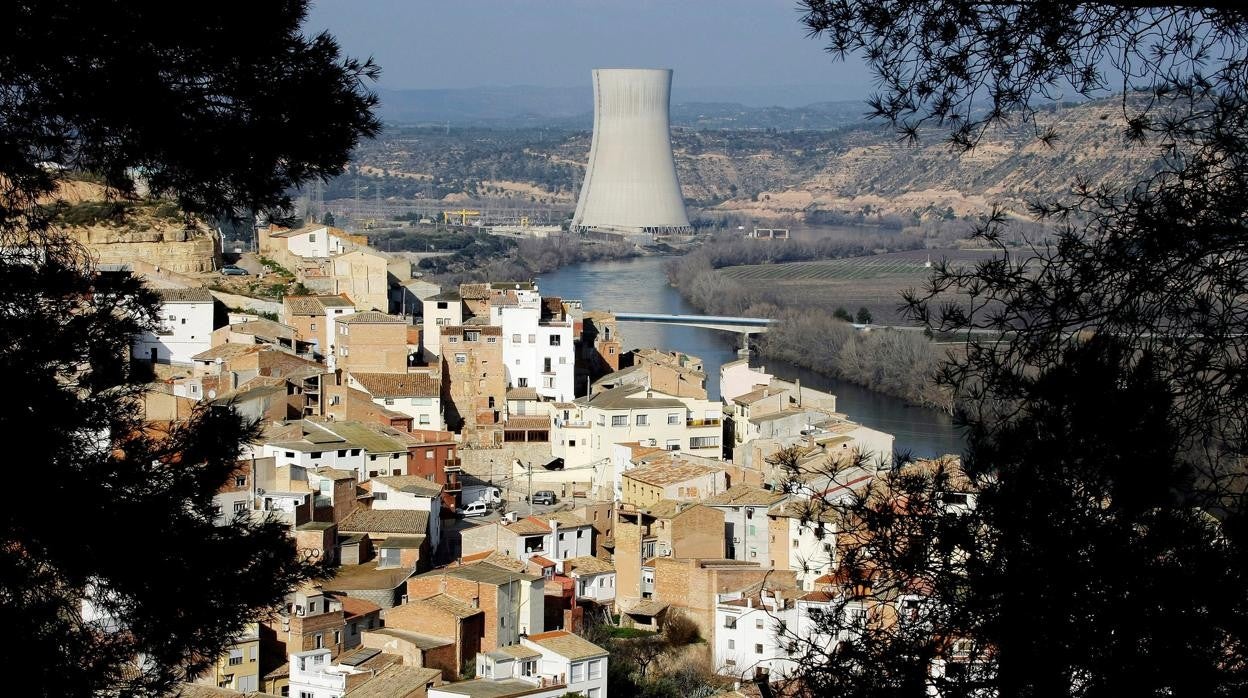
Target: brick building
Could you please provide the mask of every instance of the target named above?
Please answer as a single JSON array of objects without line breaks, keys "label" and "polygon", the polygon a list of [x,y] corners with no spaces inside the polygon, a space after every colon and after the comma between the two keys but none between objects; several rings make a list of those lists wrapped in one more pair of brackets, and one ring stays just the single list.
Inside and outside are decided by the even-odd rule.
[{"label": "brick building", "polygon": [[376,310],[357,313],[339,321],[333,342],[336,346],[336,367],[348,372],[361,373],[406,373],[408,365],[407,324],[401,319]]},{"label": "brick building", "polygon": [[448,429],[462,432],[465,442],[481,446],[490,446],[501,444],[503,436],[502,425],[505,419],[506,393],[506,375],[503,364],[502,327],[483,325],[462,326],[442,326],[441,331],[443,408]]},{"label": "brick building", "polygon": [[431,597],[436,594],[445,594],[481,610],[485,615],[481,651],[489,651],[518,642],[520,635],[536,633],[544,629],[544,580],[537,576],[525,574],[487,562],[476,562],[471,564],[435,570],[413,577],[407,581],[408,599]]}]

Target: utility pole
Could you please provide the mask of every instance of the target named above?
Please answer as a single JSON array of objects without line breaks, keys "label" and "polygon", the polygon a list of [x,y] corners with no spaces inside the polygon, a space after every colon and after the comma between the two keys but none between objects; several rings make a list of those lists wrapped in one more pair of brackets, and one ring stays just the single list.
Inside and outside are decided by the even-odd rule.
[{"label": "utility pole", "polygon": [[531,460],[528,464],[527,472],[528,478],[528,513],[531,517],[533,513],[533,502],[532,479],[532,475],[533,473]]}]

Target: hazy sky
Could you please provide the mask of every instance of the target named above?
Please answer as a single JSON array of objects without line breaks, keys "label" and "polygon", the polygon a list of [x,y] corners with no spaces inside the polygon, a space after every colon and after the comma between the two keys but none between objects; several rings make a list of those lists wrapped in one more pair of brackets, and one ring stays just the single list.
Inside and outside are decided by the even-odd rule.
[{"label": "hazy sky", "polygon": [[673,67],[675,100],[685,90],[707,93],[729,92],[742,102],[795,104],[862,98],[870,91],[870,77],[860,61],[835,62],[823,50],[823,41],[807,38],[794,0],[313,0],[307,30],[329,29],[352,55],[373,55],[385,71],[379,87],[393,89],[531,85],[554,87],[588,86],[593,67]]}]

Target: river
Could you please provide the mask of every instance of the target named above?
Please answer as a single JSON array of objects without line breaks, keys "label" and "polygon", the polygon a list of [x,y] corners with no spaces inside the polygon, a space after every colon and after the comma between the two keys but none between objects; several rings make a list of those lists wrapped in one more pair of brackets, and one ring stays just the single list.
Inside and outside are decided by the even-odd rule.
[{"label": "river", "polygon": [[[699,314],[667,281],[665,270],[666,257],[642,257],[633,259],[584,263],[558,269],[539,278],[539,287],[543,295],[583,300],[585,309],[672,314]],[[804,385],[838,395],[838,409],[857,422],[896,435],[895,448],[922,457],[962,452],[963,441],[949,416],[939,411],[913,406],[898,399],[782,362],[761,361],[771,373],[787,380],[800,379]],[[706,369],[708,393],[712,399],[718,398],[718,375],[721,364],[737,359],[732,338],[719,331],[677,326],[629,322],[620,324],[625,348],[648,347],[682,351],[702,358]],[[752,357],[752,364],[760,364],[758,357]]]}]

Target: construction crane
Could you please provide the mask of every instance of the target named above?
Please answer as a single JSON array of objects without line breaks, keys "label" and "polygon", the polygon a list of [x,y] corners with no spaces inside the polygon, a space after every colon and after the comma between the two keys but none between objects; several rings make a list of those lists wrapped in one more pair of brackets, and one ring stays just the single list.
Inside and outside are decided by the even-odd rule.
[{"label": "construction crane", "polygon": [[443,211],[444,223],[451,223],[451,216],[459,216],[461,219],[461,226],[466,226],[467,216],[479,216],[481,212],[474,210],[461,209],[457,211]]}]

